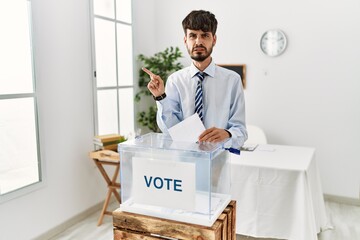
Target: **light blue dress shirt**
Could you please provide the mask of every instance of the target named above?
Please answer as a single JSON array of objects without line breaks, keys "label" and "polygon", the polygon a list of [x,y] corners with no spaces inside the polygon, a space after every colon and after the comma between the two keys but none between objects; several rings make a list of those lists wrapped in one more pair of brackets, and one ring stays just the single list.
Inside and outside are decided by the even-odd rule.
[{"label": "light blue dress shirt", "polygon": [[[243,89],[240,75],[235,72],[219,66],[216,66],[213,60],[205,70],[206,76],[202,83],[203,85],[204,125],[206,129],[213,127],[225,129],[231,133],[232,137],[232,147],[239,149],[247,139],[247,134],[245,122],[245,105]],[[159,127],[163,133],[168,133],[168,129],[195,113],[195,93],[197,85],[197,79],[196,74],[199,70],[192,64],[190,66],[180,70],[170,75],[166,83],[165,90],[167,97],[161,101],[157,101],[158,112],[157,113],[157,122]]]}]

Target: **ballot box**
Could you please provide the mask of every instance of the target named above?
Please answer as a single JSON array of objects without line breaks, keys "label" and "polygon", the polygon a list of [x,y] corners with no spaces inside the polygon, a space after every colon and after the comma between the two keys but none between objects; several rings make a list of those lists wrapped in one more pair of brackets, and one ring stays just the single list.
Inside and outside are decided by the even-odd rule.
[{"label": "ballot box", "polygon": [[118,149],[120,156],[120,168],[121,196],[122,202],[119,207],[121,211],[178,221],[207,226],[212,226],[216,220],[230,202],[231,198],[230,191],[230,171],[229,154],[227,150],[230,140],[219,143],[194,143],[173,141],[169,135],[157,133],[150,133],[119,144]]}]

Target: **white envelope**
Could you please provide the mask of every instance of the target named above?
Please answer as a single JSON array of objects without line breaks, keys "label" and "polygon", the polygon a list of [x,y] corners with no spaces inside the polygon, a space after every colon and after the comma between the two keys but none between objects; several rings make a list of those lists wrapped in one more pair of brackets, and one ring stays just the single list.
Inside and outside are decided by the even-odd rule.
[{"label": "white envelope", "polygon": [[198,141],[198,138],[205,129],[205,128],[197,113],[196,113],[177,124],[169,129],[168,130],[171,137],[173,141],[191,142],[194,143]]}]

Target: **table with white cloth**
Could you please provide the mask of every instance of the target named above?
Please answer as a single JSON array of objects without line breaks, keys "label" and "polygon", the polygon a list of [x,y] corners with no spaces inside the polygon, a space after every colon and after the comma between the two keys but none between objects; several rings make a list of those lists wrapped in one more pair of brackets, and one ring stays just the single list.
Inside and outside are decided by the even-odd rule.
[{"label": "table with white cloth", "polygon": [[236,233],[249,236],[297,240],[316,240],[318,232],[325,228],[327,223],[324,200],[318,171],[315,158],[315,148],[263,144],[258,146],[254,151],[242,151],[240,155],[231,154],[231,189],[232,199],[237,200],[237,210]]}]

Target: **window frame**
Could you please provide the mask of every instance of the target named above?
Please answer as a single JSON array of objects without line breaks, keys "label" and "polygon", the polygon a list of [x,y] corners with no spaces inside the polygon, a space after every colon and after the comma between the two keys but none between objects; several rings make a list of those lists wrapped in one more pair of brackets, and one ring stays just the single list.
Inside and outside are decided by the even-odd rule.
[{"label": "window frame", "polygon": [[42,159],[41,154],[39,122],[39,114],[37,93],[36,86],[37,78],[36,80],[35,57],[35,46],[33,40],[34,30],[33,32],[32,9],[32,4],[31,0],[23,0],[27,2],[28,8],[28,20],[29,30],[30,38],[29,36],[30,53],[30,57],[32,72],[32,81],[33,91],[30,93],[18,93],[4,94],[0,94],[0,101],[8,99],[13,99],[30,98],[33,100],[34,108],[35,132],[36,145],[38,168],[38,181],[18,188],[0,195],[0,204],[8,201],[22,196],[44,187],[46,184],[45,163]]},{"label": "window frame", "polygon": [[[94,11],[94,0],[90,0],[90,21],[91,27],[90,31],[91,37],[91,44],[92,66],[93,90],[93,104],[94,114],[93,118],[94,124],[94,135],[99,135],[98,100],[98,92],[105,90],[116,90],[117,124],[118,134],[120,134],[121,127],[120,124],[120,115],[119,92],[120,89],[132,89],[133,94],[135,94],[134,71],[135,67],[134,56],[134,44],[133,21],[131,18],[131,23],[125,22],[117,19],[116,13],[117,9],[116,2],[117,4],[117,0],[113,0],[114,4],[114,19],[95,14]],[[116,58],[115,56],[116,76],[116,86],[110,86],[98,87],[97,80],[96,54],[95,37],[95,18],[113,22],[115,26],[114,25],[115,39],[115,50]],[[132,32],[131,36],[132,40],[132,67],[133,69],[132,80],[133,78],[132,85],[119,85],[118,60],[118,35],[117,24],[121,24],[126,25],[131,27]],[[134,129],[136,126],[136,119],[135,104],[132,105],[134,114],[133,118],[134,120]],[[132,11],[132,5],[130,11]],[[133,16],[133,14],[130,15]]]}]

